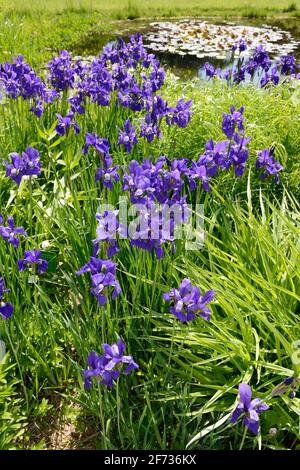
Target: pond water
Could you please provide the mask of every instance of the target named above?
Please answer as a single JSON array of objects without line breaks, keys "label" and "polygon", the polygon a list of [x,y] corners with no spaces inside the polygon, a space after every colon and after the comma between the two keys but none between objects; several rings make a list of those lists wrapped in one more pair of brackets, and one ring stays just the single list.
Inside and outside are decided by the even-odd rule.
[{"label": "pond water", "polygon": [[293,54],[300,60],[300,23],[298,19],[271,19],[257,20],[241,19],[229,22],[222,19],[210,18],[190,18],[180,19],[176,18],[158,21],[132,20],[115,22],[115,34],[105,34],[101,33],[89,35],[74,48],[74,52],[80,55],[98,54],[106,44],[114,41],[119,36],[125,38],[129,35],[139,32],[143,35],[144,43],[148,50],[154,53],[175,74],[185,79],[202,76],[204,63],[208,61],[216,67],[227,68],[229,63],[231,46],[241,37],[245,38],[250,50],[262,43],[274,60],[284,54]]}]

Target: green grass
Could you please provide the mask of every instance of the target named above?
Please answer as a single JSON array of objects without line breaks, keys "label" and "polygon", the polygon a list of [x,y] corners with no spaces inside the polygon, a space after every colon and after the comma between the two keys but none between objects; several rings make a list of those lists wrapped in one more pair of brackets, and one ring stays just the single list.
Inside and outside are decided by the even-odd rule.
[{"label": "green grass", "polygon": [[115,0],[108,2],[104,0],[68,0],[62,4],[59,0],[42,1],[34,0],[32,2],[17,0],[9,0],[5,2],[6,8],[22,13],[33,12],[39,12],[62,13],[68,11],[76,11],[84,13],[91,11],[95,11],[100,13],[104,16],[117,19],[135,17],[192,15],[209,14],[219,14],[223,16],[235,14],[239,15],[249,11],[259,15],[266,12],[278,14],[283,12],[288,13],[294,13],[300,6],[299,0],[294,1],[286,0],[255,0],[250,3],[246,0],[228,0],[225,4],[223,0],[189,0],[185,2],[178,0],[144,0],[143,2],[136,0],[123,0],[119,1]]},{"label": "green grass", "polygon": [[19,384],[17,380],[13,380],[9,377],[11,366],[7,366],[8,357],[1,358],[0,365],[0,443],[0,449],[2,450],[15,448],[17,440],[22,439],[26,426],[26,419],[24,411],[24,400],[18,397],[18,386]]},{"label": "green grass", "polygon": [[[39,66],[47,60],[53,52],[64,48],[82,51],[81,45],[92,41],[95,36],[111,34],[123,26],[115,21],[144,18],[197,15],[214,16],[229,18],[235,17],[260,18],[275,18],[286,19],[298,15],[300,10],[300,0],[295,2],[278,0],[251,1],[250,7],[247,0],[232,0],[225,2],[219,0],[203,1],[191,0],[187,1],[172,0],[153,1],[125,0],[108,2],[103,0],[77,0],[62,2],[57,0],[43,1],[0,0],[0,62],[7,60],[19,53],[26,55],[27,60],[35,66]],[[89,53],[88,46],[84,52]]]},{"label": "green grass", "polygon": [[[290,357],[292,353],[291,346],[299,334],[299,326],[296,312],[299,301],[298,263],[299,255],[299,227],[295,227],[294,221],[299,209],[287,211],[288,200],[283,198],[281,210],[274,209],[262,194],[261,209],[264,216],[254,216],[250,208],[243,209],[236,203],[221,197],[219,201],[219,210],[214,209],[214,219],[207,222],[209,234],[205,244],[205,249],[194,253],[188,260],[184,257],[176,262],[174,277],[177,281],[185,276],[197,282],[200,278],[206,289],[213,285],[217,292],[218,300],[213,321],[209,326],[197,323],[190,328],[179,328],[160,318],[155,322],[159,332],[155,337],[157,341],[161,341],[161,330],[165,331],[167,337],[160,348],[166,359],[170,356],[170,344],[172,344],[172,359],[174,363],[168,372],[169,376],[190,385],[187,392],[179,394],[175,388],[168,393],[167,399],[176,401],[184,398],[189,405],[189,416],[200,436],[194,441],[202,448],[236,448],[241,435],[233,436],[230,424],[219,422],[231,408],[238,383],[246,380],[256,384],[257,396],[266,397],[269,388],[280,382],[279,376],[291,373],[285,369],[291,367]],[[265,447],[281,445],[286,437],[285,431],[294,419],[292,410],[278,400],[270,401],[272,406],[264,421],[262,434]],[[273,443],[268,442],[267,435],[272,426],[278,427],[278,435]],[[296,439],[298,431],[297,418],[291,428]],[[161,394],[161,401],[166,399],[165,389]],[[294,406],[299,409],[299,399]],[[245,445],[251,447],[251,440]]]}]

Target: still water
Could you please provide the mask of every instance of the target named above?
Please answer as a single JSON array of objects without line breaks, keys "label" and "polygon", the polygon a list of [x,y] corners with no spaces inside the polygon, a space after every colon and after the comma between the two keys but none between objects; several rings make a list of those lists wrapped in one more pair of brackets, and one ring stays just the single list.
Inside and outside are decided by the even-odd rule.
[{"label": "still water", "polygon": [[149,20],[129,20],[116,22],[115,33],[108,34],[94,33],[86,38],[73,48],[74,52],[82,56],[95,55],[101,52],[103,46],[114,42],[118,36],[125,38],[129,35],[139,32],[143,35],[144,43],[148,50],[152,52],[175,74],[184,79],[203,76],[203,66],[205,62],[210,62],[216,67],[227,68],[231,58],[230,50],[233,43],[241,37],[245,38],[250,50],[262,43],[274,61],[281,55],[292,54],[300,59],[300,23],[298,19],[257,19],[253,20],[243,19],[227,21],[223,19],[210,18],[192,18],[180,19],[176,18],[159,21]]}]

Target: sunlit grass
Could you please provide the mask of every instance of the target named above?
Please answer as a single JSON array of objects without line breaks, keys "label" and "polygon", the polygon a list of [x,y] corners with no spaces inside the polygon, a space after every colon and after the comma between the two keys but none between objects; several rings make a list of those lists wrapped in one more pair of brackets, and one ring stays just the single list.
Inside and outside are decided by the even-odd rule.
[{"label": "sunlit grass", "polygon": [[146,0],[142,1],[136,0],[113,0],[109,2],[102,0],[68,0],[63,3],[57,0],[42,1],[32,0],[34,1],[9,0],[5,2],[5,7],[19,13],[32,12],[49,12],[53,13],[71,11],[87,12],[93,10],[110,17],[115,17],[144,16],[154,16],[159,15],[166,16],[182,14],[186,15],[191,14],[217,14],[225,15],[234,13],[239,14],[247,12],[254,14],[269,13],[281,13],[283,12],[292,13],[300,7],[299,0],[293,2],[289,0],[255,0],[250,3],[246,0],[229,0],[225,3],[221,0],[190,0],[186,1],[174,0]]}]

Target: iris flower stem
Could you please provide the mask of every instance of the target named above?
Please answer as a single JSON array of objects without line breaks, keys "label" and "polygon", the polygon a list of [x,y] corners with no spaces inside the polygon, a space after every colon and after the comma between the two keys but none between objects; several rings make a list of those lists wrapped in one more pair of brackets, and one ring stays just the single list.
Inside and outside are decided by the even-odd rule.
[{"label": "iris flower stem", "polygon": [[231,87],[233,84],[233,80],[234,64],[235,53],[233,50],[232,55],[231,61],[232,63],[231,73],[228,80],[227,81],[228,86]]},{"label": "iris flower stem", "polygon": [[122,446],[123,448],[123,439],[121,427],[120,412],[120,407],[121,401],[119,391],[119,380],[117,380],[116,387],[116,391],[117,409],[117,419],[118,431]]},{"label": "iris flower stem", "polygon": [[166,376],[168,372],[170,367],[171,361],[172,355],[173,357],[174,342],[174,338],[176,326],[176,320],[174,316],[173,321],[172,336],[171,341],[171,345],[169,351],[168,364],[166,370]]},{"label": "iris flower stem", "polygon": [[68,101],[67,103],[68,95],[68,90],[63,90],[61,102],[62,104],[61,111],[63,116],[67,113]]},{"label": "iris flower stem", "polygon": [[29,219],[28,217],[29,224],[29,228],[30,236],[32,236],[33,230],[33,215],[32,198],[32,176],[29,176],[29,184],[28,182],[29,190]]},{"label": "iris flower stem", "polygon": [[38,294],[38,289],[37,284],[38,280],[37,271],[37,265],[34,265],[32,269],[33,273],[34,282],[33,286],[34,290],[34,304],[36,312],[38,311],[38,309],[37,307],[39,303]]},{"label": "iris flower stem", "polygon": [[156,286],[157,288],[158,279],[160,276],[160,263],[158,262],[156,263],[154,279],[152,286],[152,294],[151,298],[150,311],[152,311],[155,294]]},{"label": "iris flower stem", "polygon": [[106,444],[106,430],[104,417],[103,410],[102,395],[101,390],[99,385],[98,384],[99,398],[99,405],[100,413],[101,427],[103,438],[104,445],[104,449],[105,451],[107,447]]},{"label": "iris flower stem", "polygon": [[[199,204],[201,191],[200,186],[201,185],[197,185],[196,194],[196,208],[198,204]],[[195,213],[196,217],[198,216]]]},{"label": "iris flower stem", "polygon": [[105,315],[104,311],[101,310],[103,309],[99,309],[101,313],[101,321],[102,337],[102,343],[105,343],[106,341],[105,329],[106,331],[105,326]]},{"label": "iris flower stem", "polygon": [[240,450],[242,450],[244,445],[245,438],[247,433],[247,427],[245,426],[244,430],[243,435],[239,449]]}]

